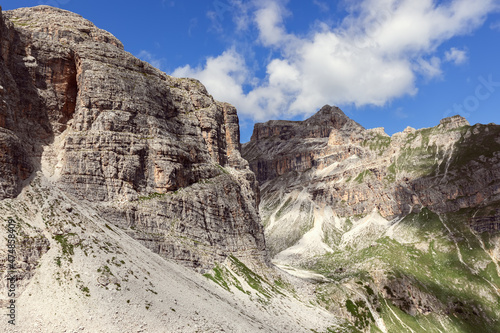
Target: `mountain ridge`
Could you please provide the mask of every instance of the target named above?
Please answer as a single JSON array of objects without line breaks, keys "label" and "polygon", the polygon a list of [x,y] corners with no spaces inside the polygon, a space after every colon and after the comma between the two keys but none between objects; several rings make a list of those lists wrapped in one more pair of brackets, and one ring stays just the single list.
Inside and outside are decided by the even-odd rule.
[{"label": "mountain ridge", "polygon": [[[469,124],[461,115],[443,119],[436,126],[417,130],[410,127],[389,137],[382,128],[368,129],[354,126],[348,129],[326,126],[319,132],[309,131],[308,120],[296,122],[285,129],[285,136],[278,130],[271,131],[269,135],[254,135],[252,140],[242,146],[243,154],[260,183],[261,191],[260,214],[265,227],[266,242],[273,263],[293,275],[302,276],[306,270],[318,282],[315,292],[319,303],[338,316],[345,317],[360,331],[403,332],[447,331],[466,332],[500,332],[499,319],[494,311],[500,298],[500,213],[500,125]],[[254,134],[267,127],[278,128],[279,122],[273,121],[255,126]],[[335,107],[325,106],[322,112],[327,108],[337,115]]]}]

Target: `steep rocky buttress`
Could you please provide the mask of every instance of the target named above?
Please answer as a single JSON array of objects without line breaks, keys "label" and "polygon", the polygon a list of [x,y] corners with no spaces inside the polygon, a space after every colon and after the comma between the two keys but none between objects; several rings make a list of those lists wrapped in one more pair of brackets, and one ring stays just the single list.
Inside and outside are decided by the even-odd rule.
[{"label": "steep rocky buttress", "polygon": [[57,188],[97,209],[103,218],[121,228],[154,252],[195,268],[207,268],[231,255],[257,262],[266,262],[265,242],[257,210],[259,194],[254,175],[240,155],[238,116],[233,106],[215,101],[202,84],[196,80],[173,78],[125,52],[120,41],[108,32],[96,28],[92,23],[73,13],[45,6],[4,12],[0,24],[1,55],[0,62],[0,199],[17,197],[38,171],[42,172]]}]

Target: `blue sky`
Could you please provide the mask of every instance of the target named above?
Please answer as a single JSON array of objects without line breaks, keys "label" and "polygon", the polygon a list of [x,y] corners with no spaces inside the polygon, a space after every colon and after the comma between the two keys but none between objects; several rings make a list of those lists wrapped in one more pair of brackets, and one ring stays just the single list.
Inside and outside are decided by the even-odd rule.
[{"label": "blue sky", "polygon": [[319,0],[149,0],[145,1],[45,0],[8,0],[1,3],[4,10],[46,4],[76,12],[118,37],[128,51],[169,74],[199,78],[216,99],[232,103],[238,108],[243,142],[249,141],[254,123],[274,119],[304,120],[325,104],[338,105],[349,116],[367,128],[385,127],[388,134],[401,131],[407,126],[418,128],[434,126],[445,116],[461,114],[472,123],[500,123],[500,0],[343,0],[339,1]]}]

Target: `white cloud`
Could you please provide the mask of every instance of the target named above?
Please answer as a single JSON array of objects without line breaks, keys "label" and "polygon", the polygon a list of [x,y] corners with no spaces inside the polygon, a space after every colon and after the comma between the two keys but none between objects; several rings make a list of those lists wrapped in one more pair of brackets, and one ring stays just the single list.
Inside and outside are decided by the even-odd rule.
[{"label": "white cloud", "polygon": [[442,75],[442,71],[440,67],[441,65],[441,60],[437,57],[433,57],[429,60],[426,60],[422,58],[421,58],[417,60],[416,71],[417,71],[423,75],[426,79],[430,79],[441,76]]},{"label": "white cloud", "polygon": [[[350,12],[339,25],[332,28],[324,24],[315,24],[315,30],[303,37],[287,32],[285,20],[290,14],[285,6],[287,1],[269,0],[254,0],[253,22],[259,31],[257,43],[280,53],[265,64],[267,76],[262,79],[256,78],[248,68],[242,55],[232,49],[215,58],[209,58],[203,66],[195,68],[187,66],[176,70],[173,75],[191,76],[200,79],[217,99],[230,102],[238,108],[240,113],[258,120],[297,115],[307,116],[325,104],[383,105],[398,97],[417,94],[417,78],[433,78],[441,76],[441,61],[436,55],[438,46],[455,36],[471,33],[483,23],[488,13],[494,9],[494,0],[478,0],[473,3],[468,0],[450,0],[439,4],[432,0],[361,0],[346,9]],[[459,63],[467,58],[464,50],[452,49],[449,56],[445,55],[445,60]],[[244,91],[243,87],[258,82],[250,91]]]},{"label": "white cloud", "polygon": [[452,47],[451,49],[445,52],[445,60],[449,62],[453,62],[455,65],[459,65],[465,63],[467,60],[467,51],[465,50],[460,50],[456,48]]},{"label": "white cloud", "polygon": [[490,24],[490,29],[500,31],[500,21],[497,21]]},{"label": "white cloud", "polygon": [[255,22],[257,25],[259,32],[259,38],[261,43],[265,46],[277,46],[285,42],[285,41],[289,36],[286,32],[284,25],[284,18],[287,14],[285,7],[278,1],[264,1],[255,12]]},{"label": "white cloud", "polygon": [[225,51],[221,56],[208,58],[205,66],[193,68],[188,65],[175,70],[172,75],[178,77],[195,77],[205,84],[210,93],[219,100],[226,101],[238,106],[242,113],[253,116],[256,120],[264,120],[270,117],[277,117],[293,97],[300,89],[299,79],[300,73],[292,68],[286,61],[274,60],[268,66],[268,82],[256,87],[245,95],[243,85],[251,80],[244,58],[233,49]]},{"label": "white cloud", "polygon": [[171,75],[178,77],[193,77],[199,79],[208,88],[210,93],[220,100],[227,101],[234,101],[244,97],[242,85],[246,82],[248,75],[244,58],[238,54],[232,49],[230,49],[219,56],[215,58],[211,57],[207,59],[206,65],[203,67],[193,68],[188,65],[176,69]]},{"label": "white cloud", "polygon": [[313,4],[317,6],[321,11],[325,12],[329,11],[329,7],[327,3],[322,1],[317,0],[313,0]]},{"label": "white cloud", "polygon": [[246,1],[242,0],[231,0],[232,7],[233,9],[232,13],[233,21],[236,27],[236,31],[244,31],[248,29],[251,23],[250,11],[252,6],[251,2]]},{"label": "white cloud", "polygon": [[165,60],[164,58],[158,58],[153,54],[150,52],[145,50],[141,50],[137,56],[136,54],[136,57],[151,64],[153,66],[163,71],[162,67]]},{"label": "white cloud", "polygon": [[206,14],[207,18],[211,21],[211,29],[218,33],[223,33],[224,31],[223,22],[231,18],[236,27],[236,31],[246,31],[251,23],[250,14],[250,10],[254,7],[251,1],[239,0],[214,0],[211,4]]}]

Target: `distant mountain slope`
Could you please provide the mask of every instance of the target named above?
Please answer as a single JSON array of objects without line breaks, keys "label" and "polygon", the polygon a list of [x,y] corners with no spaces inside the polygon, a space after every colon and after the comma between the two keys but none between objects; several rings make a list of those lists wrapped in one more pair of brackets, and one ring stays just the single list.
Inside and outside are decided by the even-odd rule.
[{"label": "distant mountain slope", "polygon": [[382,128],[366,130],[351,120],[337,107],[324,106],[315,116],[302,122],[273,121],[256,125],[251,141],[243,146],[242,151],[261,184],[260,212],[265,226],[266,241],[274,262],[293,274],[298,269],[308,269],[321,274],[316,291],[319,303],[327,306],[340,316],[347,316],[361,331],[377,330],[385,332],[419,332],[432,331],[455,332],[500,332],[498,306],[500,299],[500,126],[494,124],[470,126],[464,118],[457,116],[444,119],[436,127],[417,130],[410,128],[389,138]]}]

